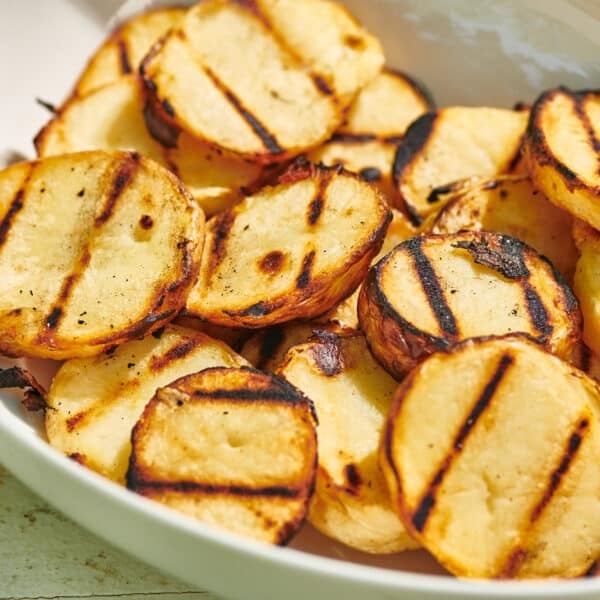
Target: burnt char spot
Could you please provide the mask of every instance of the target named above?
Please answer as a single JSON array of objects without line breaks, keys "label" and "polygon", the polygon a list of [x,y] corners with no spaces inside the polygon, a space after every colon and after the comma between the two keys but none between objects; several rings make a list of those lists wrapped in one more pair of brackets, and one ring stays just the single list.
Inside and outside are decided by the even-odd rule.
[{"label": "burnt char spot", "polygon": [[458,336],[458,329],[456,321],[452,312],[446,301],[444,294],[436,274],[429,260],[422,250],[422,238],[416,237],[406,241],[403,245],[411,255],[424,292],[438,322],[441,330],[445,335],[454,338]]},{"label": "burnt char spot", "polygon": [[284,153],[284,150],[279,145],[276,139],[258,119],[248,110],[243,105],[240,99],[218,79],[214,72],[207,67],[204,67],[204,71],[214,84],[221,92],[238,113],[248,124],[260,139],[265,149],[271,154],[276,155]]},{"label": "burnt char spot", "polygon": [[275,250],[270,252],[258,261],[258,265],[260,270],[268,274],[274,275],[281,270],[284,263],[285,257],[284,253],[280,251]]},{"label": "burnt char spot", "polygon": [[314,261],[315,255],[315,251],[311,250],[303,259],[302,268],[300,273],[296,279],[296,286],[299,290],[307,287],[310,281],[311,272]]},{"label": "burnt char spot", "polygon": [[0,388],[20,388],[24,390],[24,395],[22,403],[25,408],[29,411],[45,410],[48,406],[46,401],[47,395],[46,390],[42,387],[33,375],[25,369],[15,366],[4,369],[0,369]]},{"label": "burnt char spot", "polygon": [[[180,134],[180,130],[173,122],[169,122],[161,117],[161,113],[159,109],[156,105],[152,97],[149,97],[144,104],[143,115],[148,131],[153,138],[166,148],[173,148],[177,147],[178,139]],[[144,83],[150,84],[149,80]]]},{"label": "burnt char spot", "polygon": [[181,359],[188,355],[191,352],[201,343],[200,339],[191,338],[180,342],[168,350],[161,356],[153,356],[150,362],[150,371],[160,371],[173,362]]},{"label": "burnt char spot", "polygon": [[254,317],[256,318],[268,315],[283,305],[285,301],[272,302],[260,301],[244,309],[238,311],[224,310],[223,312],[229,316],[234,317]]},{"label": "burnt char spot", "polygon": [[547,311],[539,294],[531,286],[528,281],[525,287],[525,295],[527,303],[528,311],[530,315],[532,323],[536,330],[541,334],[543,339],[547,339],[553,332],[553,328],[549,320],[549,316]]},{"label": "burnt char spot", "polygon": [[320,332],[319,337],[319,343],[312,345],[310,352],[316,366],[324,375],[331,377],[340,373],[344,367],[343,357],[341,352],[340,341],[339,337],[334,334],[325,335],[327,332]]},{"label": "burnt char spot", "polygon": [[226,246],[226,241],[235,220],[235,214],[229,210],[216,216],[211,224],[211,228],[213,232],[213,238],[212,247],[209,259],[208,272],[209,276],[213,273],[224,258]]},{"label": "burnt char spot", "polygon": [[145,214],[140,218],[139,223],[140,227],[141,227],[146,230],[148,230],[152,228],[154,224],[152,217],[149,215]]},{"label": "burnt char spot", "polygon": [[66,420],[67,431],[72,432],[87,415],[87,411],[83,411],[71,417]]},{"label": "burnt char spot", "polygon": [[331,141],[341,143],[364,143],[372,141],[377,139],[376,134],[366,133],[359,133],[341,132],[337,132],[331,137]]},{"label": "burnt char spot", "polygon": [[462,182],[458,181],[438,186],[432,189],[428,196],[426,200],[429,204],[434,204],[438,202],[443,195],[451,193],[457,190]]},{"label": "burnt char spot", "polygon": [[15,216],[23,207],[24,188],[22,188],[16,193],[6,214],[0,223],[0,246],[4,244],[6,240]]},{"label": "burnt char spot", "polygon": [[499,575],[500,577],[509,578],[515,577],[526,558],[528,553],[524,548],[518,546],[512,550],[507,559],[504,566]]},{"label": "burnt char spot", "polygon": [[170,117],[174,117],[175,115],[175,111],[173,106],[170,101],[166,98],[162,100],[161,104],[164,110]]},{"label": "burnt char spot", "polygon": [[95,226],[99,227],[109,220],[115,205],[119,197],[126,188],[133,180],[135,174],[139,167],[140,154],[134,153],[130,153],[122,162],[116,172],[109,195],[105,205],[100,215],[95,220]]},{"label": "burnt char spot", "polygon": [[486,237],[478,237],[472,240],[464,240],[456,242],[453,247],[468,250],[476,263],[489,268],[499,273],[509,279],[513,279],[528,278],[530,274],[524,260],[523,253],[525,246],[520,240],[506,236],[500,236],[500,242],[499,247],[492,247]]},{"label": "burnt char spot", "polygon": [[452,448],[433,478],[412,517],[412,523],[417,531],[422,532],[425,526],[432,509],[435,505],[437,492],[451,466],[454,459],[464,448],[465,441],[480,417],[488,406],[508,368],[513,364],[514,358],[508,354],[504,354],[501,358],[495,371],[491,378],[486,384],[482,392],[455,437]]},{"label": "burnt char spot", "polygon": [[581,445],[583,437],[589,426],[589,419],[583,418],[577,424],[574,431],[571,433],[562,457],[560,463],[552,473],[543,495],[532,511],[530,517],[530,522],[533,523],[539,519],[554,494],[560,485],[563,478],[568,471]]},{"label": "burnt char spot", "polygon": [[356,467],[353,463],[350,463],[345,466],[344,473],[347,481],[350,488],[358,488],[362,483],[362,479]]},{"label": "burnt char spot", "polygon": [[118,46],[119,52],[120,63],[122,74],[128,74],[132,72],[132,69],[129,57],[126,43],[124,39],[119,37],[116,41]]},{"label": "burnt char spot", "polygon": [[272,359],[276,353],[284,339],[283,329],[279,326],[275,326],[266,330],[262,336],[259,353],[257,368],[262,369],[266,363]]},{"label": "burnt char spot", "polygon": [[378,168],[374,167],[367,167],[360,170],[358,174],[362,179],[368,182],[373,182],[381,180],[382,176],[381,172]]},{"label": "burnt char spot", "polygon": [[56,328],[63,314],[63,311],[61,307],[57,306],[58,307],[54,307],[46,319],[45,324],[47,329],[52,329]]},{"label": "burnt char spot", "polygon": [[323,95],[330,96],[334,94],[333,90],[325,79],[321,76],[315,73],[311,73],[311,78],[316,87]]}]

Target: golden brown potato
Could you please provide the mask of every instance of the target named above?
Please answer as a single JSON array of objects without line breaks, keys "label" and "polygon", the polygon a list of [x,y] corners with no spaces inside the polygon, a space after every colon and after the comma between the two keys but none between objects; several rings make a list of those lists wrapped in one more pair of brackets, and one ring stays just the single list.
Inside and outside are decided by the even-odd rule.
[{"label": "golden brown potato", "polygon": [[137,72],[143,58],[157,40],[167,33],[169,29],[179,22],[186,12],[182,7],[162,7],[136,16],[130,19],[123,24],[103,43],[90,60],[75,87],[74,96],[86,94],[92,90],[117,80],[124,75]]},{"label": "golden brown potato", "polygon": [[351,105],[345,122],[328,142],[308,154],[309,159],[314,162],[321,162],[327,165],[341,164],[348,170],[355,172],[376,185],[388,199],[394,192],[391,176],[391,169],[396,146],[410,124],[420,115],[433,108],[433,104],[428,93],[404,73],[386,69],[361,90]]},{"label": "golden brown potato", "polygon": [[316,146],[328,138],[343,121],[344,111],[359,90],[377,75],[383,64],[383,54],[379,42],[359,25],[340,5],[324,0],[255,0],[251,2],[238,2],[234,0],[211,0],[197,3],[173,30],[144,59],[141,72],[152,94],[147,123],[154,135],[171,143],[182,130],[198,139],[247,158],[263,162],[281,161]]},{"label": "golden brown potato", "polygon": [[68,360],[60,367],[49,390],[45,426],[50,444],[90,468],[118,482],[124,481],[131,448],[130,444],[131,430],[157,388],[165,385],[182,376],[215,366],[238,367],[248,363],[223,343],[196,331],[169,325],[164,329],[142,339],[125,343],[113,352],[90,358]]},{"label": "golden brown potato", "polygon": [[16,164],[0,173],[0,351],[11,356],[29,356],[58,359],[94,355],[112,346],[153,331],[175,317],[184,305],[189,291],[197,276],[204,235],[204,217],[180,182],[159,165],[135,153],[94,151],[54,157]]},{"label": "golden brown potato", "polygon": [[570,214],[554,206],[537,190],[533,187],[529,178],[525,176],[499,176],[493,179],[474,178],[466,181],[459,191],[445,195],[443,207],[433,220],[428,231],[437,234],[453,233],[463,230],[478,231],[482,230],[493,231],[518,238],[531,246],[551,261],[568,282],[572,283],[577,257],[577,251],[573,240],[572,229],[573,220]]},{"label": "golden brown potato", "polygon": [[528,170],[535,185],[555,204],[596,228],[600,230],[600,211],[598,207],[598,187],[600,183],[600,175],[598,171],[598,137],[600,133],[600,90],[574,92],[563,87],[544,92],[536,102],[532,110],[523,150]]},{"label": "golden brown potato", "polygon": [[600,495],[600,421],[600,389],[591,379],[524,337],[467,341],[448,353],[435,354],[418,366],[399,387],[386,421],[379,457],[398,511],[409,532],[429,550],[446,568],[458,576],[505,578],[576,577],[586,572],[600,552],[600,513],[597,509],[597,499]]},{"label": "golden brown potato", "polygon": [[278,372],[307,395],[314,403],[318,419],[318,465],[315,492],[309,514],[309,521],[321,532],[350,546],[369,553],[393,553],[418,546],[405,530],[392,505],[383,475],[378,465],[377,454],[384,421],[394,392],[398,385],[381,367],[370,354],[363,335],[356,334],[340,336],[334,333],[322,333],[317,340],[291,348]]},{"label": "golden brown potato", "polygon": [[188,297],[186,313],[223,326],[257,328],[296,319],[308,319],[323,313],[349,294],[362,280],[372,259],[379,250],[391,215],[379,193],[356,175],[315,166],[302,162],[295,165],[283,176],[279,185],[268,187],[210,220],[207,225],[207,236],[199,279]]},{"label": "golden brown potato", "polygon": [[511,171],[519,158],[521,145],[527,122],[527,113],[522,111],[477,107],[448,107],[421,116],[409,127],[396,152],[393,167],[393,178],[398,194],[394,198],[398,208],[405,211],[417,226],[429,214],[435,210],[440,186],[444,189],[447,183],[474,176],[491,177]]},{"label": "golden brown potato", "polygon": [[143,84],[136,75],[127,75],[83,95],[75,96],[66,103],[55,116],[38,134],[35,139],[36,148],[41,157],[85,150],[126,150],[135,151],[158,162],[178,176],[207,215],[212,215],[231,206],[241,199],[241,189],[256,187],[262,175],[262,169],[258,166],[236,159],[224,157],[206,145],[192,139],[187,135],[180,136],[175,147],[165,148],[152,138],[145,125],[143,114],[146,96]]},{"label": "golden brown potato", "polygon": [[314,484],[317,453],[315,422],[310,401],[295,388],[278,377],[245,367],[241,368],[212,368],[181,378],[165,387],[159,388],[133,430],[131,459],[126,484],[131,489],[209,524],[265,542],[282,544],[288,541],[304,520]]},{"label": "golden brown potato", "polygon": [[580,315],[577,301],[570,289],[548,261],[518,239],[490,232],[463,232],[458,234],[430,235],[413,238],[401,244],[371,269],[361,290],[358,307],[359,319],[373,353],[391,374],[400,377],[431,353],[448,350],[465,338],[521,332],[528,335],[565,360],[575,360],[580,337]]}]

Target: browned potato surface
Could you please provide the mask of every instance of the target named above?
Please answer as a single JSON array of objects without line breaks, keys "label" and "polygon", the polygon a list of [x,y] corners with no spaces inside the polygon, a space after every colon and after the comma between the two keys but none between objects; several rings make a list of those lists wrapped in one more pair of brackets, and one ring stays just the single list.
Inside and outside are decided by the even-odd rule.
[{"label": "browned potato surface", "polygon": [[180,182],[159,165],[135,153],[95,151],[54,157],[13,165],[0,174],[0,351],[11,356],[30,356],[57,359],[92,355],[155,330],[174,318],[184,305],[189,291],[197,276],[204,235],[204,217]]},{"label": "browned potato surface", "polygon": [[292,167],[276,186],[266,188],[210,220],[207,225],[207,235],[199,279],[189,295],[186,308],[186,313],[223,326],[257,328],[296,319],[308,319],[323,313],[353,291],[362,280],[371,261],[379,250],[391,215],[379,193],[356,175],[301,163]]},{"label": "browned potato surface", "polygon": [[585,573],[600,554],[600,511],[596,508],[600,491],[600,421],[600,389],[591,379],[523,337],[468,341],[450,352],[433,355],[416,368],[398,388],[383,433],[380,459],[397,508],[407,528],[444,566],[457,576],[499,578],[576,577]]},{"label": "browned potato surface", "polygon": [[182,378],[158,390],[145,409],[132,434],[132,453],[127,478],[129,488],[209,524],[265,542],[281,544],[286,543],[304,520],[314,483],[317,454],[315,422],[310,401],[295,388],[279,377],[247,368],[212,368]]},{"label": "browned potato surface", "polygon": [[211,0],[197,3],[181,21],[145,58],[141,71],[153,97],[146,120],[153,134],[164,142],[172,143],[183,129],[195,138],[239,155],[262,162],[279,161],[314,147],[328,138],[343,121],[344,111],[359,90],[377,75],[384,62],[380,43],[359,25],[340,5],[326,0],[255,0],[251,2],[238,2],[234,0]]},{"label": "browned potato surface", "polygon": [[490,232],[464,232],[455,234],[416,237],[402,243],[371,269],[361,290],[358,307],[359,319],[373,353],[389,372],[400,377],[428,355],[437,351],[446,351],[465,338],[521,332],[536,340],[550,351],[567,360],[575,359],[580,338],[580,315],[577,300],[562,278],[557,279],[555,270],[544,258],[516,238]]}]

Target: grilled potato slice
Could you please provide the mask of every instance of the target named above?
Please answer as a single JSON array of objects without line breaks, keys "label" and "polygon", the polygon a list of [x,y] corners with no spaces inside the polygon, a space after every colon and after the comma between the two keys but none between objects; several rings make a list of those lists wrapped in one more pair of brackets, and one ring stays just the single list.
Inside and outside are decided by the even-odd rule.
[{"label": "grilled potato slice", "polygon": [[417,547],[394,511],[384,477],[378,465],[377,454],[384,421],[394,392],[399,385],[381,367],[370,354],[364,336],[357,334],[346,336],[323,332],[317,340],[291,348],[278,372],[313,400],[318,418],[318,465],[315,492],[309,514],[309,521],[321,532],[350,546],[369,553],[390,553]]},{"label": "grilled potato slice", "polygon": [[235,0],[206,0],[191,8],[185,18],[145,58],[141,71],[153,97],[147,122],[154,135],[172,140],[181,129],[198,139],[259,162],[273,162],[298,154],[326,140],[343,121],[345,109],[359,90],[377,75],[383,64],[383,54],[379,42],[369,34],[340,6],[326,0],[255,0],[251,2],[239,2]]},{"label": "grilled potato slice", "polygon": [[474,176],[491,177],[510,171],[519,159],[521,144],[529,114],[523,111],[478,107],[450,107],[424,114],[412,123],[398,147],[394,158],[393,177],[398,194],[394,197],[397,207],[405,211],[417,226],[429,214],[436,210],[437,188],[454,181]]},{"label": "grilled potato slice", "polygon": [[103,43],[90,60],[75,87],[74,96],[84,95],[92,90],[117,80],[123,75],[137,72],[142,60],[154,43],[178,23],[185,14],[185,9],[177,7],[162,7],[133,17],[122,25]]},{"label": "grilled potato slice", "polygon": [[45,424],[47,436],[51,445],[101,474],[119,482],[124,482],[131,448],[130,443],[131,431],[157,388],[183,376],[215,366],[238,367],[248,363],[224,344],[199,332],[167,324],[164,330],[139,340],[127,342],[111,353],[89,358],[68,360],[60,367],[49,390]]},{"label": "grilled potato slice", "polygon": [[359,173],[365,179],[376,184],[387,198],[394,192],[391,176],[391,168],[397,143],[401,139],[410,123],[422,114],[433,109],[433,104],[428,94],[406,74],[386,69],[361,90],[351,105],[346,121],[327,143],[308,154],[308,158],[314,162],[321,162],[327,165],[341,164],[348,170]]},{"label": "grilled potato slice", "polygon": [[[357,288],[354,293],[325,314],[314,320],[319,323],[335,323],[341,327],[355,329],[359,328],[357,309],[357,305],[360,288]],[[391,209],[392,215],[392,219],[385,236],[383,244],[380,251],[373,261],[376,262],[382,258],[398,244],[414,236],[417,232],[404,215],[395,209]]]},{"label": "grilled potato slice", "polygon": [[535,189],[527,176],[500,176],[493,179],[477,178],[467,181],[460,191],[450,194],[445,200],[445,204],[433,221],[429,232],[437,234],[454,233],[463,230],[478,231],[482,230],[493,231],[519,238],[542,254],[550,259],[567,281],[572,282],[577,258],[577,250],[573,241],[572,228],[573,219],[570,214],[556,207],[545,198],[542,193]]},{"label": "grilled potato slice", "polygon": [[204,217],[180,182],[159,165],[134,153],[95,151],[48,158],[14,165],[0,173],[0,351],[11,356],[29,356],[58,359],[91,355],[159,328],[179,312],[197,275],[203,238]]},{"label": "grilled potato slice", "polygon": [[142,81],[135,75],[127,75],[83,95],[73,97],[39,133],[34,141],[40,157],[86,150],[127,150],[136,151],[158,162],[178,176],[198,203],[209,216],[231,206],[240,199],[242,187],[255,187],[261,176],[261,168],[243,161],[223,156],[206,145],[195,141],[187,135],[180,135],[176,147],[166,148],[155,141],[146,128],[143,116],[146,94]]},{"label": "grilled potato slice", "polygon": [[548,261],[518,239],[491,232],[463,232],[455,234],[422,236],[403,242],[370,270],[359,297],[358,312],[361,325],[373,353],[391,374],[400,377],[428,355],[437,351],[446,351],[465,338],[521,332],[528,335],[562,358],[575,360],[580,337],[580,315],[577,301],[570,289]]},{"label": "grilled potato slice", "polygon": [[532,108],[526,139],[523,149],[527,167],[534,183],[555,204],[600,230],[600,212],[598,208],[598,187],[600,183],[600,175],[598,171],[598,139],[600,135],[600,90],[574,92],[565,88],[559,88],[543,93]]},{"label": "grilled potato slice", "polygon": [[600,389],[591,379],[525,338],[473,340],[459,346],[451,352],[433,355],[413,371],[398,389],[386,422],[381,445],[380,460],[399,512],[409,532],[455,575],[471,577],[575,577],[584,573],[600,553],[600,471],[597,466],[600,460]]},{"label": "grilled potato slice", "polygon": [[296,389],[278,377],[245,367],[237,369],[216,367],[181,378],[156,392],[133,430],[131,459],[127,479],[128,488],[212,525],[266,542],[282,544],[288,541],[304,520],[314,484],[317,455],[316,429],[311,402]]},{"label": "grilled potato slice", "polygon": [[199,279],[189,295],[186,308],[186,313],[223,326],[258,328],[298,318],[310,318],[323,313],[349,294],[362,280],[371,261],[379,250],[391,215],[379,193],[356,175],[301,162],[294,165],[283,176],[279,185],[267,188],[210,220],[207,225],[207,236]]}]

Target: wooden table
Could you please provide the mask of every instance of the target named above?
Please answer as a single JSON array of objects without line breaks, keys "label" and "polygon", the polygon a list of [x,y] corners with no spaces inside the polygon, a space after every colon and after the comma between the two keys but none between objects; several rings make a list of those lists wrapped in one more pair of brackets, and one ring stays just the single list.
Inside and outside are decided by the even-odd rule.
[{"label": "wooden table", "polygon": [[152,597],[161,600],[219,600],[207,591],[195,590],[139,562],[95,537],[49,506],[39,497],[28,490],[0,465],[0,600],[63,600],[95,599],[110,600],[124,598],[128,600],[147,600]]}]

